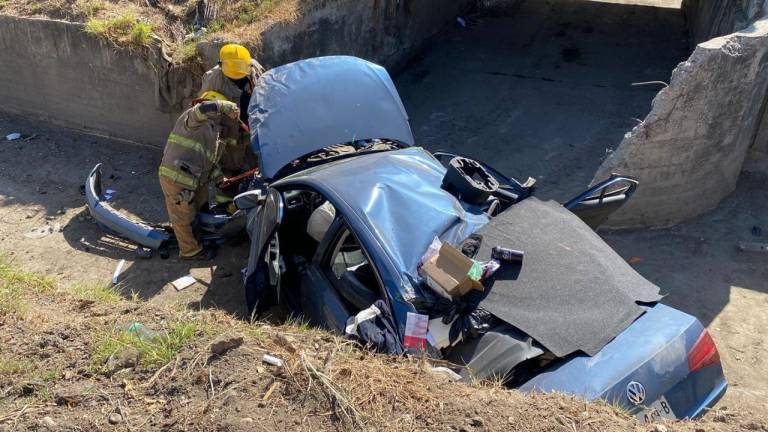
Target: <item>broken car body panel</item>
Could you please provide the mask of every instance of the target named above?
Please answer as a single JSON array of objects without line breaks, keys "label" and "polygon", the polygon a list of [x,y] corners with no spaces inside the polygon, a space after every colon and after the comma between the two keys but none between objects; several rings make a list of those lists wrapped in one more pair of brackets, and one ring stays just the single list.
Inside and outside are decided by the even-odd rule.
[{"label": "broken car body panel", "polygon": [[171,233],[163,229],[152,227],[140,221],[133,221],[118,212],[107,203],[102,194],[101,173],[101,164],[97,164],[92,170],[86,179],[85,190],[86,202],[91,215],[99,226],[107,232],[127,239],[140,245],[154,249],[158,249],[165,245],[173,237]]},{"label": "broken car body panel", "polygon": [[[96,222],[105,232],[128,240],[140,245],[156,250],[167,248],[176,242],[175,235],[169,226],[152,225],[142,221],[129,218],[112,208],[102,195],[101,164],[97,164],[91,171],[86,179],[85,186],[86,203],[90,213]],[[219,214],[203,211],[198,212],[195,222],[196,226],[203,231],[201,238],[202,242],[219,242],[242,231],[245,227],[245,211],[239,210],[231,215],[227,214]]]},{"label": "broken car body panel", "polygon": [[405,145],[414,145],[414,140],[403,104],[387,71],[380,66],[358,58],[345,56],[329,56],[309,59],[287,64],[267,71],[258,79],[248,108],[253,150],[259,157],[263,177],[272,178],[281,168],[300,157],[328,146],[367,139],[389,139]]}]

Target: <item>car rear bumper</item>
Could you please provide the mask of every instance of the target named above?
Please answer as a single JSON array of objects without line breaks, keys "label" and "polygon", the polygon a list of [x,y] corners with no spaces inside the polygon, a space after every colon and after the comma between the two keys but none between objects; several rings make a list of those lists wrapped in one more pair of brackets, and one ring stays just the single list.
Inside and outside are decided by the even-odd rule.
[{"label": "car rear bumper", "polygon": [[[624,407],[631,414],[642,418],[658,402],[663,401],[673,412],[665,417],[680,419],[700,417],[719,400],[727,389],[727,383],[719,362],[690,372],[688,356],[704,329],[700,322],[690,315],[660,304],[651,308],[632,325],[593,357],[581,356],[563,360],[521,386],[522,391],[564,392],[590,399],[604,399]],[[640,387],[642,394],[639,401],[629,400],[629,386]]]},{"label": "car rear bumper", "polygon": [[[688,379],[680,383],[666,393],[666,397],[672,405],[683,406],[693,404],[693,408],[687,412],[677,413],[677,417],[683,419],[695,419],[702,416],[718,402],[725,395],[728,385],[727,381],[723,376],[721,366],[713,366],[695,373]],[[715,381],[715,385],[704,398],[696,398],[698,403],[690,401],[696,394],[700,394],[703,391],[697,387],[705,386],[710,387],[713,380]]]}]

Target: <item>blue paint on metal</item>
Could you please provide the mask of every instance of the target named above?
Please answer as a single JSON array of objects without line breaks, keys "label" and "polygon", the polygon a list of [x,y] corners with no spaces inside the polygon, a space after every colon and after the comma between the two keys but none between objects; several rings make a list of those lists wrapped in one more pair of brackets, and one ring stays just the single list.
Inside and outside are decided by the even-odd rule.
[{"label": "blue paint on metal", "polygon": [[323,194],[335,207],[358,237],[378,269],[388,295],[401,334],[407,313],[416,311],[409,301],[416,296],[417,266],[419,260],[436,235],[442,240],[456,244],[488,221],[488,217],[479,209],[464,205],[440,187],[446,169],[424,149],[415,147],[389,152],[364,155],[315,167],[285,178],[271,185],[279,189],[300,186],[308,186]]},{"label": "blue paint on metal", "polygon": [[562,360],[548,370],[538,375],[519,388],[523,391],[563,392],[590,399],[602,398],[612,403],[618,403],[634,413],[642,409],[629,401],[626,395],[627,384],[632,381],[640,382],[646,388],[646,405],[664,396],[678,418],[693,417],[700,415],[703,409],[715,403],[725,390],[727,385],[720,366],[715,365],[695,373],[689,373],[687,355],[704,329],[698,320],[687,314],[662,304],[656,304],[593,357],[583,355]]},{"label": "blue paint on metal", "polygon": [[415,143],[403,104],[389,75],[383,67],[358,58],[346,56],[330,56],[302,60],[269,70],[258,79],[248,109],[252,148],[259,157],[263,176],[271,179],[283,166],[300,157],[328,146],[359,140],[376,139],[389,139],[409,146]]}]

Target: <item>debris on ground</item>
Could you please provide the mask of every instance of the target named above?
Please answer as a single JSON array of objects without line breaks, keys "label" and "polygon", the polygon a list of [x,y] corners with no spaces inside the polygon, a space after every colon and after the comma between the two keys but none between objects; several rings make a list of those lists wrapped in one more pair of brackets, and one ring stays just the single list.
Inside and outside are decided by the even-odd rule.
[{"label": "debris on ground", "polygon": [[749,252],[768,252],[768,243],[752,242],[739,242],[738,247],[740,251]]},{"label": "debris on ground", "polygon": [[5,137],[7,141],[13,141],[18,139],[21,138],[21,134],[19,133],[13,133],[6,135],[6,137]]},{"label": "debris on ground", "polygon": [[443,366],[437,367],[431,367],[429,370],[431,373],[442,376],[452,381],[459,381],[462,377],[458,374],[452,370],[448,368]]},{"label": "debris on ground", "polygon": [[47,225],[40,227],[35,228],[28,232],[24,234],[24,237],[31,239],[39,239],[47,236],[53,233],[57,232],[61,232],[63,229],[61,225],[57,223],[53,225]]},{"label": "debris on ground", "polygon": [[175,280],[170,283],[178,292],[196,283],[196,279],[190,275],[186,275]]},{"label": "debris on ground", "polygon": [[153,255],[153,250],[150,248],[145,247],[141,246],[138,246],[135,251],[137,256],[138,257],[142,259],[151,259]]},{"label": "debris on ground", "polygon": [[113,197],[113,196],[116,192],[116,190],[112,189],[106,189],[103,196],[106,201],[110,201]]},{"label": "debris on ground", "polygon": [[122,370],[136,367],[139,363],[140,353],[137,349],[130,347],[125,347],[120,349],[111,355],[104,366],[103,371],[106,376],[111,376]]},{"label": "debris on ground", "polygon": [[123,268],[125,264],[125,259],[121,259],[118,263],[115,269],[111,281],[112,279],[112,284],[118,284],[120,280],[120,276],[123,270]]},{"label": "debris on ground", "polygon": [[264,354],[262,358],[262,361],[267,364],[281,368],[285,365],[282,359],[272,356],[268,354]]},{"label": "debris on ground", "polygon": [[122,416],[118,413],[112,413],[108,418],[108,420],[109,424],[116,425],[120,424],[123,420]]},{"label": "debris on ground", "polygon": [[637,256],[633,256],[627,259],[627,263],[631,265],[636,265],[642,262],[643,260],[641,257]]},{"label": "debris on ground", "polygon": [[212,341],[207,350],[212,354],[219,355],[219,356],[224,354],[228,351],[232,349],[236,348],[242,345],[244,341],[244,336],[240,334],[225,334],[218,337]]}]

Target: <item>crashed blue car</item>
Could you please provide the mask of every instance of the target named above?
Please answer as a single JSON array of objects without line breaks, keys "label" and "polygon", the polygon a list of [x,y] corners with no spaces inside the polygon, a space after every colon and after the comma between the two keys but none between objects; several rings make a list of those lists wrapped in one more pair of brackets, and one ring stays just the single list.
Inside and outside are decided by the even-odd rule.
[{"label": "crashed blue car", "polygon": [[[304,316],[311,324],[348,334],[350,318],[377,305],[367,317],[385,323],[379,330],[398,342],[404,341],[409,313],[452,319],[460,329],[450,329],[459,341],[430,352],[455,365],[461,377],[504,377],[509,386],[524,391],[557,391],[620,404],[642,420],[697,418],[716,403],[727,387],[714,341],[696,318],[660,303],[659,288],[644,279],[596,235],[593,229],[630,197],[638,183],[630,178],[614,176],[566,203],[544,202],[532,196],[533,186],[505,176],[482,162],[443,152],[432,153],[416,146],[406,112],[388,73],[381,67],[354,57],[326,57],[303,60],[272,69],[260,78],[249,108],[253,150],[259,157],[263,174],[250,191],[235,199],[237,206],[248,210],[247,225],[251,246],[246,279],[246,296],[250,310],[259,311],[277,303]],[[435,238],[458,247],[473,234],[482,239],[474,259],[488,259],[496,245],[525,251],[522,263],[501,268],[475,298],[446,301],[427,286],[419,272],[420,259]],[[456,173],[456,160],[462,163],[465,185],[446,183],[447,173]],[[480,309],[486,323],[480,331],[468,331]]]},{"label": "crashed blue car", "polygon": [[[698,319],[661,303],[660,289],[639,275],[594,232],[595,228],[631,197],[637,186],[635,179],[615,175],[565,203],[537,200],[533,182],[516,180],[471,157],[417,148],[402,101],[384,68],[354,57],[335,56],[303,60],[270,70],[259,78],[248,110],[253,150],[259,158],[261,174],[233,201],[244,214],[251,244],[244,291],[249,311],[257,315],[279,306],[317,326],[354,338],[382,352],[398,354],[409,350],[410,321],[419,316],[428,319],[426,354],[446,361],[461,379],[501,377],[508,386],[526,392],[561,392],[618,404],[643,421],[700,417],[724,395],[727,386],[716,345]],[[435,242],[450,245],[478,262],[490,262],[496,246],[524,252],[522,261],[506,262],[476,290],[459,297],[441,295],[428,284],[422,271],[423,257]],[[90,208],[98,222],[100,211]]]}]

